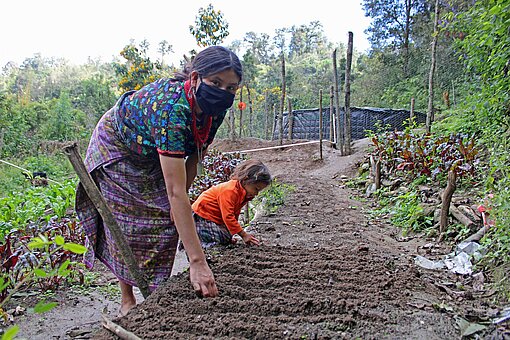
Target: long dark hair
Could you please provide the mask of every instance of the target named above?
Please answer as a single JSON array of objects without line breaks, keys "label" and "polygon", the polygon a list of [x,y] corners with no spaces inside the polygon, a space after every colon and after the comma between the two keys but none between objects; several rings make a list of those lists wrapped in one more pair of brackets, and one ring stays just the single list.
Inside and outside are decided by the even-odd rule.
[{"label": "long dark hair", "polygon": [[252,160],[247,160],[239,164],[235,169],[233,173],[230,178],[233,179],[239,180],[242,184],[263,183],[267,185],[271,184],[272,180],[271,174],[266,166],[259,160],[250,159]]},{"label": "long dark hair", "polygon": [[240,61],[236,54],[226,47],[220,46],[209,46],[197,54],[192,61],[187,63],[184,67],[182,71],[175,73],[173,79],[180,81],[187,80],[192,71],[197,71],[200,77],[207,77],[211,75],[225,70],[232,69],[237,74],[241,82],[243,73],[242,66]]}]

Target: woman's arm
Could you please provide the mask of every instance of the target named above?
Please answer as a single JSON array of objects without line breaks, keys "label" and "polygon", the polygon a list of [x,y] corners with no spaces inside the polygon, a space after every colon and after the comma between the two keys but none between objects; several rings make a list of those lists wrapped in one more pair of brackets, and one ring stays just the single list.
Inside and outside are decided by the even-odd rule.
[{"label": "woman's arm", "polygon": [[174,220],[179,236],[183,243],[189,259],[190,265],[190,279],[194,289],[197,294],[205,297],[214,297],[218,295],[218,291],[216,285],[213,274],[208,265],[198,237],[192,216],[192,211],[187,191],[187,176],[185,160],[181,158],[174,158],[160,155],[160,161],[166,186],[168,196]]},{"label": "woman's arm", "polygon": [[187,158],[185,162],[186,174],[186,185],[187,193],[193,182],[197,174],[198,152],[195,152]]}]

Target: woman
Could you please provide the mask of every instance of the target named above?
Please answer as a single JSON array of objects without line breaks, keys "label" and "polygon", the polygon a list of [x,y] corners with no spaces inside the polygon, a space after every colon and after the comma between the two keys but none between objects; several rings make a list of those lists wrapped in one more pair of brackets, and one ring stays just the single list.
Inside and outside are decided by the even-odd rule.
[{"label": "woman", "polygon": [[[190,280],[196,293],[205,297],[216,297],[218,292],[213,275],[207,263],[195,229],[190,202],[187,193],[197,173],[197,165],[207,147],[212,141],[225,116],[227,110],[232,104],[242,78],[242,66],[237,56],[229,49],[219,46],[211,46],[198,53],[190,65],[170,79],[161,79],[136,91],[130,91],[122,95],[114,107],[103,115],[93,132],[85,159],[86,166],[112,211],[152,291],[171,275],[178,238],[182,240],[190,262]],[[90,269],[96,256],[118,277],[121,289],[121,303],[120,314],[124,315],[137,304],[133,291],[135,283],[126,266],[107,227],[103,226],[100,216],[80,185],[77,192],[76,210],[87,237],[88,251],[84,262]]]}]

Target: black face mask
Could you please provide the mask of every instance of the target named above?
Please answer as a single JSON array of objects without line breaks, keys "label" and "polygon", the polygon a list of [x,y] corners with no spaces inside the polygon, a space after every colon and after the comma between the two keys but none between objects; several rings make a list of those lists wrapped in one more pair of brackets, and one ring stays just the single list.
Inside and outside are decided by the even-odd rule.
[{"label": "black face mask", "polygon": [[225,90],[212,86],[208,85],[203,82],[201,82],[195,94],[196,100],[202,111],[206,116],[216,116],[222,113],[232,106],[234,101],[235,95]]}]

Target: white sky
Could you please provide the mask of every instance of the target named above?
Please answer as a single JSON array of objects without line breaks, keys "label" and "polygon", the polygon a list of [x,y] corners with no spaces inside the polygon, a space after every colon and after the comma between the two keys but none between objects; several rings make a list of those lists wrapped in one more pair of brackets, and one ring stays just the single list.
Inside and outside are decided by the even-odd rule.
[{"label": "white sky", "polygon": [[313,0],[309,1],[259,0],[127,0],[88,0],[84,1],[68,0],[7,0],[0,3],[0,68],[10,61],[19,63],[38,52],[44,57],[62,57],[74,63],[84,63],[88,57],[99,58],[104,61],[111,61],[132,38],[137,44],[146,38],[150,44],[150,52],[155,54],[160,41],[167,40],[173,47],[174,52],[167,57],[167,62],[176,63],[181,59],[182,55],[192,49],[199,49],[194,38],[189,31],[189,25],[193,25],[199,9],[213,3],[214,9],[223,11],[224,20],[228,22],[230,34],[223,43],[227,45],[234,40],[241,40],[247,32],[266,33],[273,37],[276,29],[302,25],[317,20],[322,23],[326,37],[331,42],[336,43],[340,42],[347,43],[347,32],[352,31],[354,35],[354,48],[359,51],[366,51],[369,47],[364,31],[369,25],[369,18],[365,17],[359,0]]}]

